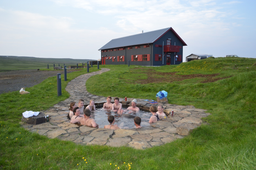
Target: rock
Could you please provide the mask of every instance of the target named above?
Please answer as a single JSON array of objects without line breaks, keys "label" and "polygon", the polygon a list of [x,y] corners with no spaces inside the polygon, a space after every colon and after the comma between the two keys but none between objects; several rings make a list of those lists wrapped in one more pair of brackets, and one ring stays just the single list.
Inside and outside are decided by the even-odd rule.
[{"label": "rock", "polygon": [[131,135],[131,138],[135,141],[150,141],[152,138],[153,137],[148,134],[134,134],[136,135]]},{"label": "rock", "polygon": [[133,130],[119,129],[118,129],[114,131],[114,136],[113,134],[112,138],[122,138],[128,136],[135,135],[133,134],[139,133],[137,131]]},{"label": "rock", "polygon": [[158,133],[151,133],[150,135],[155,138],[161,138],[170,136],[172,135],[166,132],[160,132]]},{"label": "rock", "polygon": [[154,128],[146,129],[140,128],[142,129],[138,129],[136,130],[140,133],[138,134],[147,134],[161,132],[162,130],[158,128]]},{"label": "rock", "polygon": [[59,136],[58,138],[65,141],[72,141],[76,140],[79,136],[78,134],[72,134],[67,137],[65,137]]},{"label": "rock", "polygon": [[124,138],[119,138],[109,139],[109,141],[106,145],[114,147],[126,146],[131,140],[131,138],[127,137],[122,137]]},{"label": "rock", "polygon": [[78,127],[78,125],[67,122],[63,122],[63,123],[57,125],[63,129],[67,129],[74,128]]},{"label": "rock", "polygon": [[55,116],[59,115],[57,111],[53,111],[49,112],[46,112],[43,114],[51,116]]},{"label": "rock", "polygon": [[164,143],[169,143],[175,140],[175,137],[171,136],[163,138],[160,140]]},{"label": "rock", "polygon": [[52,125],[48,122],[45,123],[37,125],[34,125],[33,128],[36,129],[45,129],[43,130],[48,129],[55,129],[60,127]]},{"label": "rock", "polygon": [[181,124],[177,129],[176,129],[178,134],[180,135],[184,135],[182,136],[187,135],[188,135],[192,129],[196,128],[197,126],[194,124],[186,123]]},{"label": "rock", "polygon": [[72,142],[78,143],[82,143],[84,138],[84,136],[80,136],[75,140]]},{"label": "rock", "polygon": [[187,117],[179,121],[181,123],[193,123],[199,125],[202,123],[202,120],[198,118],[191,117]]},{"label": "rock", "polygon": [[50,138],[55,138],[62,134],[68,133],[64,130],[62,129],[56,129],[52,131],[49,131],[47,134],[47,136]]},{"label": "rock", "polygon": [[105,145],[107,142],[108,141],[101,138],[96,138],[94,139],[90,142],[87,143],[87,145]]},{"label": "rock", "polygon": [[95,130],[89,135],[96,138],[107,139],[113,135],[114,131],[115,130],[109,129],[99,129]]},{"label": "rock", "polygon": [[83,143],[87,143],[91,142],[94,138],[95,137],[89,136],[85,136],[83,139]]},{"label": "rock", "polygon": [[163,142],[161,141],[157,141],[159,142],[149,142],[149,143],[152,147],[155,146],[159,146],[163,144]]},{"label": "rock", "polygon": [[172,134],[177,133],[176,128],[174,127],[168,127],[164,129],[162,129],[166,132]]},{"label": "rock", "polygon": [[76,128],[71,128],[66,131],[69,133],[79,133],[79,130]]},{"label": "rock", "polygon": [[80,126],[79,129],[82,133],[90,132],[97,129],[94,128],[85,126]]},{"label": "rock", "polygon": [[152,147],[145,141],[130,141],[132,142],[128,143],[128,146],[136,149],[144,149]]}]

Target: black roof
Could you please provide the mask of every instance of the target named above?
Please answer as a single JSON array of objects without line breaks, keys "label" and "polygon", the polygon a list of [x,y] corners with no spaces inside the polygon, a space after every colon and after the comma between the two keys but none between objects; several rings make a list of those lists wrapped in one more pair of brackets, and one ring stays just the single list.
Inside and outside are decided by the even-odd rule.
[{"label": "black roof", "polygon": [[117,48],[131,46],[145,44],[149,44],[153,43],[158,39],[164,34],[170,30],[172,30],[175,35],[180,39],[183,44],[183,45],[187,45],[172,28],[173,27],[168,27],[168,28],[157,30],[149,32],[137,34],[120,38],[114,39],[113,39],[98,50],[110,49],[113,48]]}]

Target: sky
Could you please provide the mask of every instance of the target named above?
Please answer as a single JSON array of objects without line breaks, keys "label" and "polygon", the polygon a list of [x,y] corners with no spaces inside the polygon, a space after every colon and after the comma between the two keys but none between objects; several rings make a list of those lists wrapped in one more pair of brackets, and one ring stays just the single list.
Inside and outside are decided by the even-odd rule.
[{"label": "sky", "polygon": [[0,55],[28,56],[48,58],[98,59],[101,57],[99,49],[112,39],[118,38],[131,35],[155,30],[172,27],[186,43],[188,45],[183,47],[183,59],[190,54],[208,54],[217,57],[223,57],[227,55],[237,55],[241,57],[245,57],[256,58],[256,50],[255,46],[256,34],[256,1],[248,0],[125,0],[48,0],[0,0]]}]

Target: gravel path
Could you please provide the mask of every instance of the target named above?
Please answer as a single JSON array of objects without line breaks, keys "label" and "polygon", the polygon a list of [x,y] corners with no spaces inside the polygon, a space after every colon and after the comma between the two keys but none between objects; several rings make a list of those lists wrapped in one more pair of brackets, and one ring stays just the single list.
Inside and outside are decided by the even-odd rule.
[{"label": "gravel path", "polygon": [[[56,76],[57,76],[57,73],[65,74],[63,72],[63,70],[50,71],[46,71],[28,70],[19,70],[17,71],[12,71],[4,72],[0,72],[0,94],[8,92],[17,91],[18,91],[23,87],[28,88],[26,87],[31,87],[42,82],[44,80],[49,77]],[[70,72],[77,71],[79,71],[75,69],[73,70],[67,70],[68,74]]]}]

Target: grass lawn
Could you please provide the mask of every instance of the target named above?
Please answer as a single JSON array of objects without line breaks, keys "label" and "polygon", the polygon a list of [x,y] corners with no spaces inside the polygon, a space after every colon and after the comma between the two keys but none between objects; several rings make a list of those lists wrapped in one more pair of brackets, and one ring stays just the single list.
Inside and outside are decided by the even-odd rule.
[{"label": "grass lawn", "polygon": [[[26,110],[44,110],[67,98],[69,94],[64,91],[67,82],[62,81],[63,95],[57,98],[56,85],[56,77],[49,78],[36,86],[25,89],[32,93],[25,95],[19,95],[16,91],[0,95],[0,164],[0,168],[5,169],[130,169],[174,169],[256,169],[256,155],[255,151],[256,141],[256,72],[256,60],[240,58],[217,58],[194,61],[174,66],[152,67],[128,66],[100,66],[112,69],[108,72],[91,77],[87,82],[87,91],[97,95],[141,98],[148,99],[154,99],[157,92],[165,89],[168,93],[169,103],[183,105],[193,105],[197,108],[206,109],[211,115],[203,119],[203,125],[193,130],[189,136],[164,145],[144,150],[137,150],[126,147],[114,148],[106,146],[89,146],[77,145],[72,142],[61,141],[57,139],[52,139],[29,132],[20,127],[21,113]],[[69,73],[69,81],[79,75],[86,73],[86,68],[82,71]],[[93,66],[94,71],[98,70]]]}]

